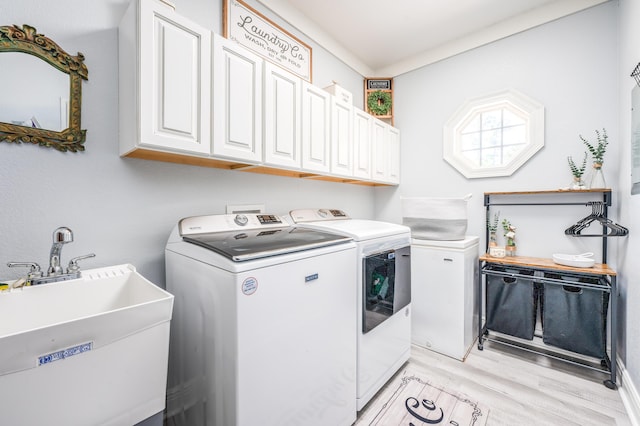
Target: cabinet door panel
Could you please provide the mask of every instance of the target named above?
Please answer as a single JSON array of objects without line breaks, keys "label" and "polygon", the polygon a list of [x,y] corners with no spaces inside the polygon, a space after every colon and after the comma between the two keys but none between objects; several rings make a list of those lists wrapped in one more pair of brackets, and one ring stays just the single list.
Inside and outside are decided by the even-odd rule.
[{"label": "cabinet door panel", "polygon": [[302,168],[306,170],[322,172],[330,172],[330,129],[331,119],[330,114],[331,96],[328,92],[303,81],[302,98]]},{"label": "cabinet door panel", "polygon": [[154,3],[143,1],[141,5],[140,56],[140,144],[155,146],[200,153],[210,153],[210,127],[209,123],[210,107],[210,32],[191,23],[169,10],[154,10]]},{"label": "cabinet door panel", "polygon": [[282,166],[296,168],[300,168],[300,148],[301,144],[300,127],[300,107],[301,80],[295,76],[270,63],[265,63],[264,116],[265,163]]},{"label": "cabinet door panel", "polygon": [[372,173],[372,178],[379,181],[386,181],[388,177],[388,165],[389,163],[386,134],[386,124],[379,120],[374,119],[372,125],[372,140],[373,150]]},{"label": "cabinet door panel", "polygon": [[400,183],[400,131],[396,128],[390,126],[387,130],[388,143],[389,155],[389,161],[388,182],[393,183]]},{"label": "cabinet door panel", "polygon": [[213,66],[214,70],[214,105],[213,118],[214,133],[213,150],[214,155],[255,162],[260,162],[262,158],[262,60],[234,43],[216,35],[214,42]]},{"label": "cabinet door panel", "polygon": [[332,97],[332,116],[331,129],[332,133],[331,154],[331,173],[352,177],[353,170],[352,117],[352,106],[348,104],[338,101],[335,97]]},{"label": "cabinet door panel", "polygon": [[354,109],[353,134],[354,151],[353,174],[355,177],[367,179],[371,178],[371,125],[372,119],[370,115],[363,111],[358,109]]}]

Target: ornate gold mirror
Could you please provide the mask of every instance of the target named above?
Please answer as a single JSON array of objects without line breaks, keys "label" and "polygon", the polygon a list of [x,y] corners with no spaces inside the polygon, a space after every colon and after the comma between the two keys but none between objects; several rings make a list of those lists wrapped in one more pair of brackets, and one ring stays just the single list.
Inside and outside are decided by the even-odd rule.
[{"label": "ornate gold mirror", "polygon": [[0,26],[0,69],[2,73],[0,80],[0,141],[19,143],[31,143],[46,147],[52,147],[60,151],[83,151],[87,131],[81,129],[81,88],[82,80],[88,80],[88,71],[83,62],[85,57],[79,52],[76,57],[69,55],[53,41],[42,34],[38,34],[35,28],[28,25],[14,26]]}]

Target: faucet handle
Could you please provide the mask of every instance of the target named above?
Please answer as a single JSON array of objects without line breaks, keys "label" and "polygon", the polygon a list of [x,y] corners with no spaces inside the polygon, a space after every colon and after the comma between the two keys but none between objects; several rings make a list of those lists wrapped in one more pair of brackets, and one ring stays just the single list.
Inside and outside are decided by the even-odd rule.
[{"label": "faucet handle", "polygon": [[67,273],[71,273],[78,272],[80,269],[78,263],[81,260],[94,257],[97,256],[93,253],[90,253],[90,254],[79,256],[71,259],[68,264]]},{"label": "faucet handle", "polygon": [[8,262],[7,265],[9,267],[29,267],[30,269],[28,274],[28,278],[37,278],[42,277],[42,272],[40,267],[37,263],[33,262]]}]

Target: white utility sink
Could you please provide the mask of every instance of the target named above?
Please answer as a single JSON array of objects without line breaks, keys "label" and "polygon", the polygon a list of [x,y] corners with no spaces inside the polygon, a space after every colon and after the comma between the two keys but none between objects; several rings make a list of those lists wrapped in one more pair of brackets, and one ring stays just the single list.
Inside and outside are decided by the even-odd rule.
[{"label": "white utility sink", "polygon": [[173,305],[173,296],[142,277],[131,264],[82,271],[80,279],[39,285],[0,292],[0,387],[3,391],[0,424],[132,425],[163,410],[165,406],[169,329]]}]

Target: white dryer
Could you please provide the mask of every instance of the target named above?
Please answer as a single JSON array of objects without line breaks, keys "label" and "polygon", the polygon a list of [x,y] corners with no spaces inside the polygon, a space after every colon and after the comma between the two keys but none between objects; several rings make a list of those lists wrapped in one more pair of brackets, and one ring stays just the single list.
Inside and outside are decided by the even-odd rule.
[{"label": "white dryer", "polygon": [[402,225],[378,221],[353,219],[341,210],[322,209],[299,209],[290,212],[291,220],[299,227],[338,233],[353,238],[357,245],[357,259],[352,267],[358,272],[354,285],[357,289],[357,410],[360,411],[393,375],[409,359],[411,344],[411,276],[410,245],[411,241],[410,228]]},{"label": "white dryer", "polygon": [[352,284],[356,277],[353,265],[356,254],[355,244],[348,237],[306,229],[294,228],[279,216],[260,214],[198,216],[182,219],[173,231],[165,249],[167,289],[176,296],[171,332],[167,404],[168,424],[191,426],[235,426],[330,425],[349,426],[356,420],[355,389],[356,348],[355,335],[356,291]]}]

